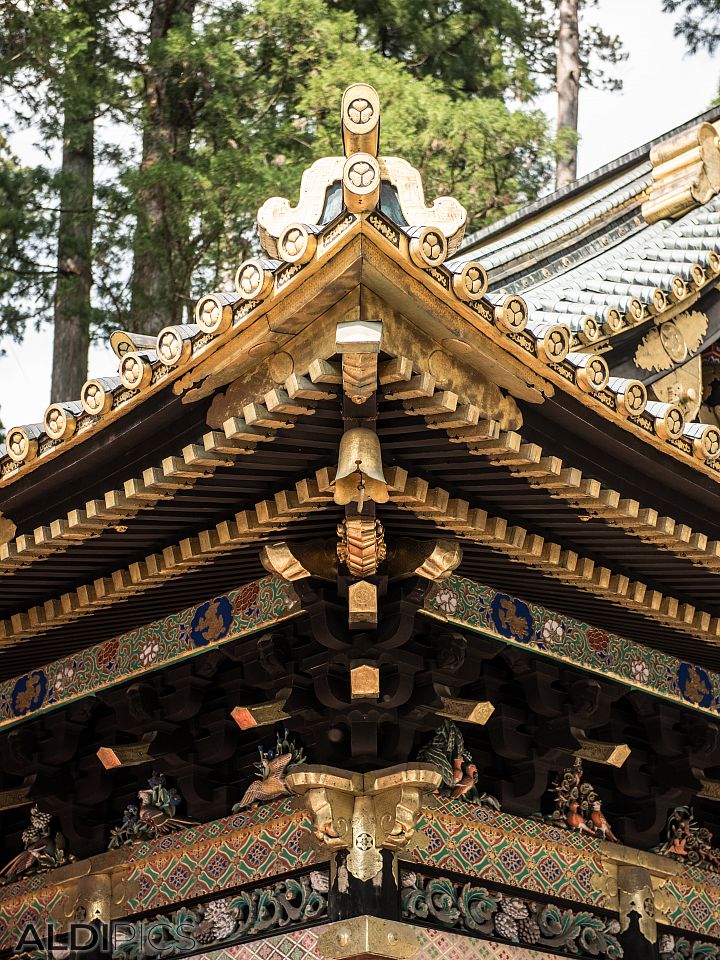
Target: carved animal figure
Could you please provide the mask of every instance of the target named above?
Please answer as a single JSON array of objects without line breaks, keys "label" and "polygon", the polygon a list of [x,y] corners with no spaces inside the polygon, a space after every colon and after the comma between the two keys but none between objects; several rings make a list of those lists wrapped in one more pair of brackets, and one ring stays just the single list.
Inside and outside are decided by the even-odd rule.
[{"label": "carved animal figure", "polygon": [[255,803],[265,803],[290,793],[286,785],[285,780],[288,770],[293,758],[292,753],[287,753],[269,760],[266,756],[262,759],[263,773],[261,778],[254,781],[246,790],[241,801],[234,809],[240,810],[250,806]]},{"label": "carved animal figure", "polygon": [[501,624],[514,636],[521,637],[526,637],[528,630],[528,625],[527,620],[517,614],[513,602],[509,599],[503,599],[498,606],[498,613]]},{"label": "carved animal figure", "polygon": [[463,735],[457,725],[445,719],[431,741],[417,753],[417,760],[432,763],[442,775],[442,784],[438,791],[441,795],[454,799],[462,797],[469,801],[480,803],[498,810],[500,809],[497,799],[488,794],[480,794],[477,788],[479,776],[477,767],[474,763],[472,755],[465,747]]},{"label": "carved animal figure", "polygon": [[17,712],[22,713],[31,708],[40,694],[42,689],[40,677],[37,673],[33,673],[27,680],[25,688],[17,694],[16,705]]},{"label": "carved animal figure", "polygon": [[450,795],[452,799],[457,799],[469,793],[476,785],[478,778],[478,771],[475,763],[468,763],[465,767],[465,771],[460,770],[461,777],[456,783]]},{"label": "carved animal figure", "polygon": [[604,839],[608,839],[614,842],[619,842],[617,837],[613,832],[602,810],[602,805],[600,800],[596,800],[592,805],[591,822],[595,829]]},{"label": "carved animal figure", "polygon": [[199,633],[209,642],[216,640],[224,634],[226,627],[222,617],[218,615],[218,604],[213,602],[209,605],[207,610],[202,618],[198,622],[197,628]]},{"label": "carved animal figure", "polygon": [[303,749],[297,747],[294,741],[289,738],[289,732],[286,728],[283,738],[278,734],[274,750],[265,751],[259,746],[259,760],[255,765],[258,776],[247,789],[240,802],[233,806],[233,813],[255,804],[265,803],[290,793],[286,785],[286,778],[290,770],[306,762]]},{"label": "carved animal figure", "polygon": [[37,806],[32,806],[30,813],[30,825],[21,833],[25,849],[8,863],[0,872],[0,881],[11,881],[27,874],[61,865],[72,859],[66,852],[66,839],[60,831],[56,832],[53,839],[50,835],[50,826],[52,817],[40,810]]},{"label": "carved animal figure", "polygon": [[157,833],[169,833],[181,827],[188,827],[192,824],[192,820],[184,820],[175,816],[175,812],[180,805],[182,798],[175,788],[168,789],[165,784],[165,777],[160,773],[153,773],[146,790],[138,790],[138,799],[140,803],[140,808],[138,812],[138,819],[152,828]]},{"label": "carved animal figure", "polygon": [[579,811],[579,803],[573,800],[568,806],[566,817],[567,826],[572,829],[594,835],[594,831],[588,826],[583,816]]},{"label": "carved animal figure", "polygon": [[157,788],[151,787],[147,789],[138,791],[138,797],[140,801],[140,806],[138,814],[139,820],[149,825],[159,834],[169,833],[181,827],[192,825],[192,821],[182,819],[174,816],[177,805],[171,802],[167,803],[162,806],[158,804],[158,793]]},{"label": "carved animal figure", "polygon": [[687,681],[685,687],[684,694],[687,699],[694,703],[701,703],[703,699],[707,696],[707,690],[706,686],[702,681],[702,675],[693,667],[689,672]]}]

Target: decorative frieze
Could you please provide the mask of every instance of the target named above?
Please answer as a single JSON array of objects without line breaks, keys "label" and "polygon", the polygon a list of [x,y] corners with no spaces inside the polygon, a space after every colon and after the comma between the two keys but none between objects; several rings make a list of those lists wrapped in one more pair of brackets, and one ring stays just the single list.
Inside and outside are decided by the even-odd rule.
[{"label": "decorative frieze", "polygon": [[603,957],[613,960],[623,957],[623,950],[617,938],[621,926],[617,919],[577,910],[523,896],[512,895],[487,887],[440,876],[429,876],[413,870],[403,869],[400,876],[402,916],[408,921],[425,923],[512,943],[536,947],[545,947],[582,957]]},{"label": "decorative frieze", "polygon": [[146,625],[10,680],[0,682],[0,727],[12,725],[26,718],[94,693],[206,649],[243,637],[266,625],[279,622],[297,612],[299,601],[292,587],[277,576],[267,576],[203,603]]},{"label": "decorative frieze", "polygon": [[325,869],[315,869],[303,875],[285,878],[259,887],[224,893],[220,898],[134,921],[118,921],[113,926],[113,960],[140,960],[144,958],[185,956],[204,950],[215,950],[242,939],[264,937],[276,930],[290,930],[296,927],[326,920],[328,915],[329,874]]},{"label": "decorative frieze", "polygon": [[625,684],[716,716],[720,716],[720,675],[656,649],[648,647],[559,613],[464,578],[454,575],[442,583],[432,586],[425,599],[425,611],[450,622],[476,630],[509,643],[536,650],[546,656],[581,667],[587,671],[615,679]]}]

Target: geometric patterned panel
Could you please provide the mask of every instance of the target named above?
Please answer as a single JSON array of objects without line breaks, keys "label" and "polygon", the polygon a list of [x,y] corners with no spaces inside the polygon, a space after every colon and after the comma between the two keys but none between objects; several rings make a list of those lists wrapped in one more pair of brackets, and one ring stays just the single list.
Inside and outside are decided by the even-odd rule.
[{"label": "geometric patterned panel", "polygon": [[678,900],[678,908],[667,911],[666,915],[669,923],[682,929],[720,938],[720,875],[702,867],[690,867],[682,874],[670,879],[664,889]]},{"label": "geometric patterned panel", "polygon": [[[489,943],[454,934],[414,927],[419,943],[419,951],[414,955],[413,960],[553,960],[557,955],[551,955],[518,947]],[[317,941],[326,926],[322,925],[306,930],[283,934],[260,941],[251,942],[198,956],[196,960],[323,960],[317,949]]]},{"label": "geometric patterned panel", "polygon": [[605,906],[606,898],[596,887],[594,882],[603,873],[598,841],[555,825],[514,817],[482,806],[461,801],[439,800],[435,810],[428,810],[420,817],[419,828],[427,837],[427,845],[413,853],[413,858],[431,866],[500,883],[530,891],[547,893],[551,896],[599,907]]},{"label": "geometric patterned panel", "polygon": [[[117,888],[125,892],[121,913],[128,916],[297,870],[328,858],[312,849],[306,849],[304,840],[309,834],[309,822],[305,812],[292,809],[292,798],[286,798],[274,803],[136,845],[93,859],[99,868],[106,869],[101,861],[114,862],[113,873],[122,879]],[[52,882],[53,872],[0,887],[0,951],[10,948],[17,931],[27,923],[47,918],[62,901],[64,888]]]},{"label": "geometric patterned panel", "polygon": [[306,813],[291,808],[291,799],[287,798],[279,803],[261,806],[251,813],[239,813],[207,825],[138,845],[126,862],[133,865],[128,877],[128,886],[131,892],[124,912],[129,915],[146,911],[296,870],[321,859],[313,849],[302,850],[300,839],[309,832]]},{"label": "geometric patterned panel", "polygon": [[[260,807],[95,858],[98,868],[103,860],[115,860],[114,872],[125,880],[126,893],[121,915],[131,916],[300,869],[327,859],[327,855],[305,848],[311,821],[306,813],[295,809],[290,797]],[[549,823],[516,817],[461,800],[438,800],[435,807],[420,815],[419,830],[427,845],[400,853],[401,861],[419,862],[430,867],[594,907],[615,908],[595,887],[603,872],[599,841]],[[668,882],[664,890],[680,903],[666,915],[668,924],[704,936],[720,938],[720,875],[702,867],[689,867]],[[53,881],[53,872],[0,887],[0,950],[10,949],[15,932],[24,924],[46,918],[63,898],[63,888]],[[487,943],[463,938],[463,957],[525,958],[524,951],[508,953],[508,946],[497,946],[492,954]],[[296,951],[289,960],[305,960],[299,933],[290,939]],[[442,933],[425,931],[434,950]],[[283,947],[273,947],[277,954],[256,955],[264,960],[277,960]],[[450,960],[451,953],[427,953],[427,957]],[[235,955],[254,960],[256,953]],[[457,937],[441,941],[452,945]]]},{"label": "geometric patterned panel", "polygon": [[465,626],[517,646],[528,647],[554,659],[573,664],[588,671],[612,677],[625,684],[720,717],[720,675],[657,650],[646,647],[615,634],[609,633],[569,617],[500,592],[465,578],[453,576],[432,588],[425,599],[425,610],[440,615],[450,622]]}]

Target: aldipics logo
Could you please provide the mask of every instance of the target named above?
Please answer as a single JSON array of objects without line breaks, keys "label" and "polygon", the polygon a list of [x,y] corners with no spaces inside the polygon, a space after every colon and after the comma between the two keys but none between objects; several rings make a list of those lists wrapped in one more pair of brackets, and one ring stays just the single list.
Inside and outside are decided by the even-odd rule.
[{"label": "aldipics logo", "polygon": [[110,925],[103,923],[70,922],[67,926],[60,927],[50,922],[24,925],[13,947],[13,952],[31,960],[65,960],[73,954],[97,957],[109,955],[135,957],[162,958],[173,954],[193,952],[203,945],[189,933],[195,926],[188,921],[182,921],[168,925],[168,920],[148,919],[136,921],[117,921]]}]

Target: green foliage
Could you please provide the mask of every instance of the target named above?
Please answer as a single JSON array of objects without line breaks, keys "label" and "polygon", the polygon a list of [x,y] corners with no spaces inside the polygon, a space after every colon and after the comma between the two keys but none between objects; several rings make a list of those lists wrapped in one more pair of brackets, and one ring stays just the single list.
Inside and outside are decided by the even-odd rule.
[{"label": "green foliage", "polygon": [[[428,198],[452,193],[468,208],[471,227],[477,229],[532,199],[550,182],[556,149],[543,115],[526,105],[554,71],[556,0],[441,0],[439,6],[415,0],[19,0],[0,0],[1,83],[14,92],[17,129],[39,116],[43,145],[57,147],[65,108],[80,109],[88,96],[97,107],[98,120],[112,123],[110,136],[96,137],[96,162],[103,172],[95,191],[92,321],[96,335],[119,325],[132,325],[130,278],[134,253],[156,254],[167,276],[162,296],[172,296],[187,314],[197,293],[228,281],[240,261],[257,250],[254,222],[257,209],[268,196],[283,195],[295,202],[302,171],[318,156],[341,153],[338,111],[340,94],[350,81],[365,80],[378,87],[383,107],[381,151],[404,156],[421,170]],[[46,170],[0,169],[0,195],[6,177],[17,180],[4,194],[14,198],[4,211],[14,243],[34,277],[24,282],[10,271],[21,255],[5,257],[0,265],[0,301],[5,328],[20,331],[23,315],[48,316],[51,303],[57,181],[49,164]],[[160,78],[172,110],[151,162],[140,166],[138,143],[153,119],[145,95],[150,73]],[[621,54],[617,41],[588,26],[585,46],[586,83],[598,80],[593,58],[613,64]],[[89,41],[88,16],[92,17],[96,67],[80,76],[72,69]],[[135,231],[150,199],[160,202],[161,213],[144,233]],[[149,25],[153,14],[163,14],[171,27],[150,43]]]},{"label": "green foliage", "polygon": [[710,53],[714,53],[720,43],[720,0],[663,0],[663,11],[670,13],[680,13],[674,32],[676,36],[683,37],[691,53],[696,53],[701,49],[705,49]]},{"label": "green foliage", "polygon": [[[167,69],[179,69],[193,80],[193,133],[186,153],[167,152],[148,170],[139,170],[130,156],[114,189],[105,196],[106,207],[114,212],[97,233],[106,268],[100,268],[101,285],[121,314],[128,304],[112,275],[114,259],[108,252],[127,243],[128,220],[121,215],[150,184],[160,185],[168,202],[167,215],[172,243],[167,246],[178,288],[192,295],[229,277],[240,260],[257,251],[254,224],[257,209],[268,196],[283,195],[295,201],[302,172],[318,156],[341,153],[338,113],[339,97],[350,80],[361,78],[377,86],[383,106],[382,152],[401,155],[420,168],[428,196],[452,194],[467,206],[474,227],[489,222],[535,196],[550,179],[553,149],[542,113],[511,108],[500,98],[458,96],[453,84],[408,68],[405,62],[357,41],[360,25],[353,11],[333,9],[325,0],[259,0],[254,5],[224,4],[221,15],[216,8],[204,8],[193,24],[185,20],[153,51]],[[105,313],[112,323],[123,319],[112,308]]]},{"label": "green foliage", "polygon": [[[41,319],[51,300],[55,271],[50,261],[53,252],[48,241],[52,237],[55,215],[51,207],[51,178],[43,167],[24,167],[11,152],[5,139],[0,135],[0,304],[0,335],[7,335],[21,341],[27,320]],[[36,305],[34,310],[28,304]]]}]

